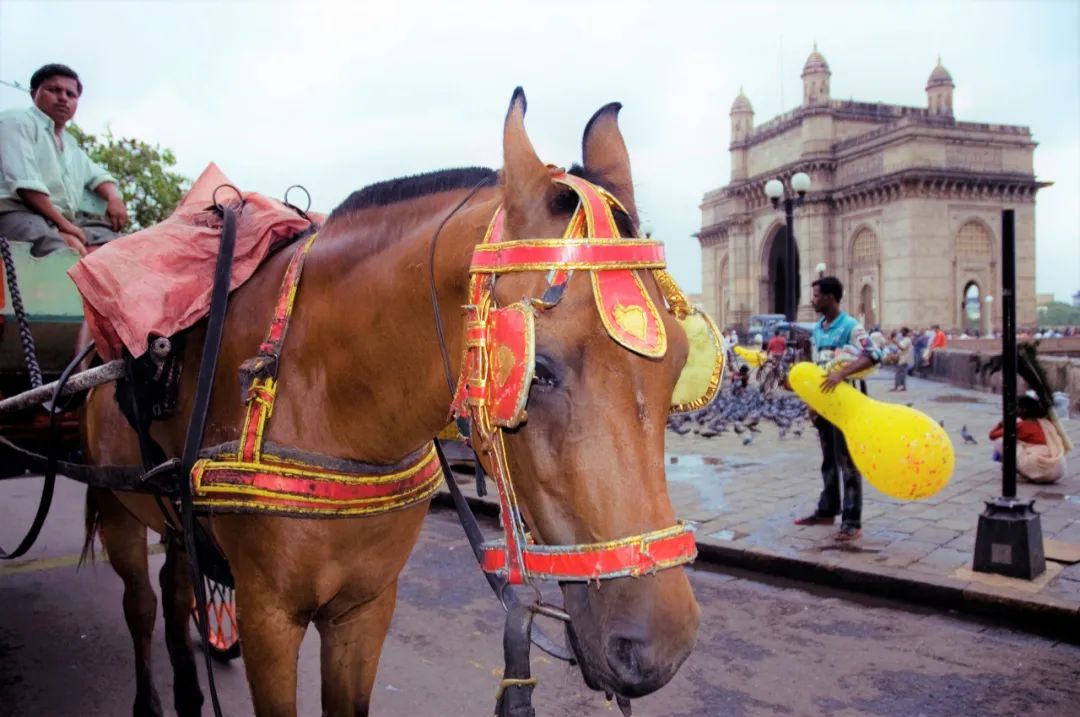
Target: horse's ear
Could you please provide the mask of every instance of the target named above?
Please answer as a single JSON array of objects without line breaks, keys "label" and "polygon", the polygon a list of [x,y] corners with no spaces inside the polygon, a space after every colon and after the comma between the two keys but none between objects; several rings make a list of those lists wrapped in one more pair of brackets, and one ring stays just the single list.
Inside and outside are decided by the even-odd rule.
[{"label": "horse's ear", "polygon": [[504,124],[504,157],[503,182],[504,202],[508,226],[512,231],[519,230],[525,226],[532,212],[539,208],[548,206],[548,194],[553,187],[549,170],[537,155],[525,130],[524,117],[527,105],[524,91],[518,86],[513,94]]},{"label": "horse's ear", "polygon": [[604,106],[595,113],[586,126],[582,139],[583,165],[589,175],[602,178],[605,187],[621,201],[636,224],[638,220],[628,152],[618,124],[618,114],[621,109],[621,104],[616,102]]}]

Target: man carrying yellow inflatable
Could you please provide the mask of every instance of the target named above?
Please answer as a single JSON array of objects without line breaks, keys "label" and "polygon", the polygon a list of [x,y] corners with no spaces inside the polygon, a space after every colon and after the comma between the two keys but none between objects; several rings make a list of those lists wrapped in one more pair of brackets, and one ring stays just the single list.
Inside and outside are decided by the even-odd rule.
[{"label": "man carrying yellow inflatable", "polygon": [[[830,393],[842,382],[857,375],[863,375],[881,361],[881,352],[858,321],[839,309],[843,294],[843,284],[835,277],[821,277],[812,283],[812,307],[821,317],[817,322],[812,335],[815,363],[824,368],[827,373],[820,387],[822,392]],[[824,486],[815,512],[794,521],[798,525],[832,525],[838,512],[842,520],[840,529],[834,536],[834,540],[844,542],[858,539],[861,535],[862,486],[860,474],[853,461],[843,434],[836,426],[811,410],[811,419],[818,431],[823,457],[821,469]]]}]

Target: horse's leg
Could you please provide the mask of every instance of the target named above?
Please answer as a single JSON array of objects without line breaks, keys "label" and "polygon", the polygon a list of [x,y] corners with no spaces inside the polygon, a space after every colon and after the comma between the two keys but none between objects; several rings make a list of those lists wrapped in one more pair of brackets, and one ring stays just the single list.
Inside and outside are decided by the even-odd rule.
[{"label": "horse's leg", "polygon": [[297,611],[291,611],[282,606],[287,604],[287,600],[274,586],[263,582],[255,575],[244,574],[240,566],[232,564],[237,587],[235,594],[240,636],[243,649],[246,676],[249,684],[255,715],[285,717],[296,715],[297,670],[298,652],[308,624],[308,617]]},{"label": "horse's leg", "polygon": [[100,525],[100,535],[111,565],[124,583],[123,605],[126,622],[134,645],[136,671],[136,696],[132,712],[137,716],[149,715],[156,717],[163,714],[159,696],[153,684],[151,664],[151,643],[157,607],[157,600],[150,581],[149,572],[146,527],[129,513],[111,492],[95,488],[88,488],[87,500],[88,522],[93,522],[89,515],[95,511]]},{"label": "horse's leg", "polygon": [[398,586],[396,579],[376,598],[364,604],[346,607],[335,612],[333,603],[320,610],[315,622],[321,636],[322,709],[326,716],[368,716],[372,691],[382,647],[393,614]]},{"label": "horse's leg", "polygon": [[189,625],[194,596],[188,560],[179,535],[171,534],[167,542],[166,560],[160,573],[160,581],[164,607],[166,643],[174,673],[173,695],[176,712],[181,717],[201,714],[203,695],[200,689]]}]

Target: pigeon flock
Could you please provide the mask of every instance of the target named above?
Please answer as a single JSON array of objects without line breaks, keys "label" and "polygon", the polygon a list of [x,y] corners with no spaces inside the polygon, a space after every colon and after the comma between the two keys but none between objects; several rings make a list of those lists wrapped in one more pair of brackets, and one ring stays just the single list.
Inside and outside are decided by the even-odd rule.
[{"label": "pigeon flock", "polygon": [[[807,405],[796,395],[787,391],[776,390],[762,394],[756,387],[727,383],[713,403],[700,411],[670,416],[667,425],[670,430],[679,435],[693,434],[708,439],[723,434],[729,430],[742,437],[742,445],[749,446],[762,431],[760,425],[764,422],[771,422],[777,426],[779,440],[789,436],[800,437],[809,424]],[[964,424],[959,433],[965,444],[979,444]],[[942,418],[938,423],[945,429],[945,422]],[[903,404],[912,408],[913,402]]]},{"label": "pigeon flock", "polygon": [[694,434],[706,438],[712,438],[730,430],[742,436],[742,444],[748,446],[762,430],[762,423],[772,423],[776,425],[780,439],[790,436],[800,437],[808,424],[807,406],[797,395],[786,391],[773,391],[763,394],[754,387],[733,386],[729,384],[724,387],[719,395],[711,405],[699,411],[669,417],[668,424],[669,429],[680,435]]}]

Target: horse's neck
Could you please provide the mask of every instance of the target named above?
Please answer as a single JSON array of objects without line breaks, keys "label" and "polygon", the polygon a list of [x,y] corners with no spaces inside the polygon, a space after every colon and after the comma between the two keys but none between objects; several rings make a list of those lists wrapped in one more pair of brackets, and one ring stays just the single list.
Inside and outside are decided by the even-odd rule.
[{"label": "horse's neck", "polygon": [[[291,401],[292,427],[306,448],[377,462],[392,462],[418,447],[445,425],[451,400],[432,308],[430,242],[441,221],[461,199],[465,192],[450,192],[364,212],[341,228],[327,227],[329,235],[310,259],[299,301],[307,318],[295,328],[305,335],[290,343],[300,355],[292,375],[282,382],[282,396],[290,394],[288,382],[300,389]],[[479,242],[497,204],[493,191],[487,190],[454,216],[440,231],[435,250],[435,284],[452,380],[456,382],[461,362],[463,322],[461,307],[466,301],[469,265],[474,245]],[[371,241],[385,242],[385,246],[372,252]]]}]

